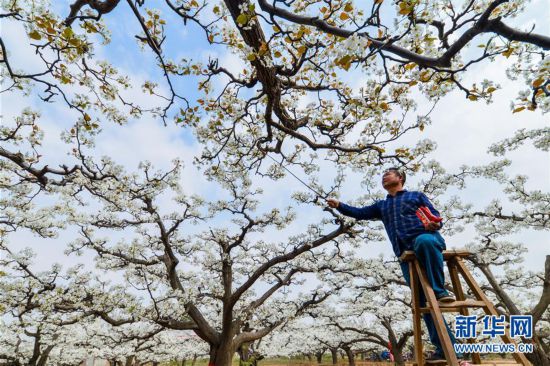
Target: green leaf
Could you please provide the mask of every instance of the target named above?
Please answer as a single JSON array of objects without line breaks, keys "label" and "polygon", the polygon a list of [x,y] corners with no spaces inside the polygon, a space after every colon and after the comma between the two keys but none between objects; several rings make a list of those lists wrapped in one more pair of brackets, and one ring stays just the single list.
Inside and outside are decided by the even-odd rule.
[{"label": "green leaf", "polygon": [[29,33],[29,37],[32,39],[39,40],[41,39],[41,36],[38,31],[34,30],[33,31]]},{"label": "green leaf", "polygon": [[72,29],[68,27],[67,28],[66,27],[62,33],[63,37],[67,39],[71,38],[74,33]]},{"label": "green leaf", "polygon": [[237,23],[242,26],[246,25],[249,19],[248,18],[247,14],[243,13],[239,15],[236,20]]},{"label": "green leaf", "polygon": [[337,64],[347,71],[350,68],[351,64],[352,57],[350,55],[346,55],[341,58],[342,59],[337,60]]},{"label": "green leaf", "polygon": [[421,72],[419,76],[420,81],[424,82],[428,82],[431,78],[431,73],[427,70],[425,70]]},{"label": "green leaf", "polygon": [[522,111],[525,110],[526,107],[524,106],[516,108],[513,110],[513,113],[517,113]]},{"label": "green leaf", "polygon": [[502,55],[506,57],[507,58],[511,57],[510,56],[514,51],[513,47],[506,50],[507,51],[502,52]]}]

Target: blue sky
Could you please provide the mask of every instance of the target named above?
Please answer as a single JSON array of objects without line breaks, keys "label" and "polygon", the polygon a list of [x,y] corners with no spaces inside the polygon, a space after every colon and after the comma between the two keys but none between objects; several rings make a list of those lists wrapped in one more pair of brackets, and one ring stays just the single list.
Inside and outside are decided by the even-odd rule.
[{"label": "blue sky", "polygon": [[[440,161],[447,170],[454,171],[462,164],[475,165],[489,162],[495,159],[485,154],[489,145],[513,134],[518,128],[537,128],[548,125],[549,117],[537,112],[510,113],[510,102],[523,86],[522,81],[511,81],[505,78],[504,71],[507,61],[503,57],[496,60],[494,64],[486,63],[474,66],[464,79],[471,84],[481,76],[495,78],[505,87],[495,93],[494,103],[487,105],[482,102],[473,103],[465,99],[463,94],[454,92],[445,97],[432,113],[433,125],[424,131],[405,137],[402,143],[413,143],[420,138],[429,138],[437,141],[439,147],[433,157]],[[96,155],[109,155],[129,170],[135,170],[140,160],[148,160],[160,168],[168,168],[172,159],[178,157],[184,160],[186,168],[182,178],[182,184],[187,192],[200,194],[211,200],[223,194],[216,185],[205,181],[203,175],[193,166],[192,161],[200,149],[190,130],[169,123],[166,127],[159,121],[147,117],[137,121],[131,121],[125,126],[103,125],[104,132],[98,140]],[[126,2],[121,2],[117,9],[104,18],[112,32],[112,43],[106,47],[97,47],[96,54],[101,58],[108,59],[134,80],[152,78],[164,86],[162,76],[149,49],[141,52],[133,36],[139,31],[139,25],[130,13]],[[76,116],[58,103],[45,105],[34,98],[13,94],[2,97],[2,116],[7,123],[25,106],[32,105],[42,112],[46,140],[44,144],[44,156],[54,164],[64,160],[66,147],[59,139],[59,133],[70,125]],[[166,13],[169,36],[165,44],[166,57],[176,59],[189,58],[206,60],[210,57],[219,57],[221,65],[235,69],[239,66],[240,61],[220,47],[207,45],[201,29],[189,22],[187,26],[170,13]],[[529,175],[528,188],[548,191],[550,179],[550,156],[526,145],[509,155],[514,162],[508,173]],[[11,240],[13,247],[32,246],[40,255],[39,267],[47,267],[48,263],[58,261],[66,265],[83,260],[89,261],[91,257],[66,259],[62,254],[65,244],[75,234],[68,232],[53,240],[39,240],[26,234],[15,235]],[[256,184],[265,188],[262,209],[288,206],[292,192],[304,189],[292,176],[275,182],[258,178]],[[550,239],[541,232],[522,232],[513,236],[527,245],[526,265],[529,269],[541,270],[545,254],[550,254]],[[547,0],[536,0],[531,2],[523,16],[513,20],[513,24],[527,26],[533,22],[538,25],[537,32],[550,35],[550,8]],[[466,201],[474,202],[481,208],[494,199],[503,195],[485,181],[471,184],[465,191],[454,192]],[[23,31],[10,25],[6,41],[13,51],[13,58],[22,69],[32,69],[36,62],[29,50],[14,46],[26,37]],[[345,201],[351,201],[365,194],[360,182],[364,177],[360,172],[350,173],[339,196]],[[318,206],[300,207],[301,218],[291,226],[291,232],[303,232],[306,222],[319,220],[324,214]],[[385,255],[391,258],[391,246],[385,241],[380,243],[366,243],[359,251],[365,256]],[[194,78],[174,78],[176,89],[192,100],[198,96]],[[448,240],[449,247],[460,247],[473,240],[473,233],[470,229]],[[333,166],[320,165],[319,180],[328,187],[334,174]],[[62,9],[61,14],[66,14],[69,2],[54,2],[55,9]],[[129,90],[128,94],[147,100],[139,90]],[[419,182],[419,177],[410,177],[408,186],[413,187]],[[419,112],[428,107],[419,95]],[[357,85],[363,81],[358,77]]]}]

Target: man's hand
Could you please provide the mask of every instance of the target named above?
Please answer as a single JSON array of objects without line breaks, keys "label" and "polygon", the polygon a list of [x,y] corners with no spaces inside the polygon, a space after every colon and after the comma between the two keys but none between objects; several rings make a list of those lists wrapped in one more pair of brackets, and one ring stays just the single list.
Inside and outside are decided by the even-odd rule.
[{"label": "man's hand", "polygon": [[429,222],[429,223],[425,225],[425,229],[429,231],[435,231],[439,229],[440,227],[440,223],[434,222]]},{"label": "man's hand", "polygon": [[328,199],[327,200],[328,205],[332,208],[338,208],[338,207],[340,203],[337,199],[330,198]]}]

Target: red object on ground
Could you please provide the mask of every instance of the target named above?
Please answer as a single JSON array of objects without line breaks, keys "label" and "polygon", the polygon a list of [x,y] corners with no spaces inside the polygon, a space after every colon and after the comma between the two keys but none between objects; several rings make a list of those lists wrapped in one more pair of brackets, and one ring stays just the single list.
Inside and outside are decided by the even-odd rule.
[{"label": "red object on ground", "polygon": [[442,221],[442,218],[434,215],[431,212],[428,207],[424,206],[420,206],[416,211],[416,216],[418,217],[425,227],[430,223],[432,222],[436,222],[438,223]]}]

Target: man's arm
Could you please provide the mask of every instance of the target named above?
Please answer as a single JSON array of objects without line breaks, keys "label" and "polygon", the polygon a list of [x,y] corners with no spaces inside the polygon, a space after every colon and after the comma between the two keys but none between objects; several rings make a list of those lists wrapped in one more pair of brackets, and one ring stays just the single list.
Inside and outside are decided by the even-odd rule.
[{"label": "man's arm", "polygon": [[372,205],[359,208],[348,205],[340,202],[334,199],[328,199],[329,206],[335,208],[344,215],[360,220],[372,220],[381,219],[381,213],[377,203]]}]

